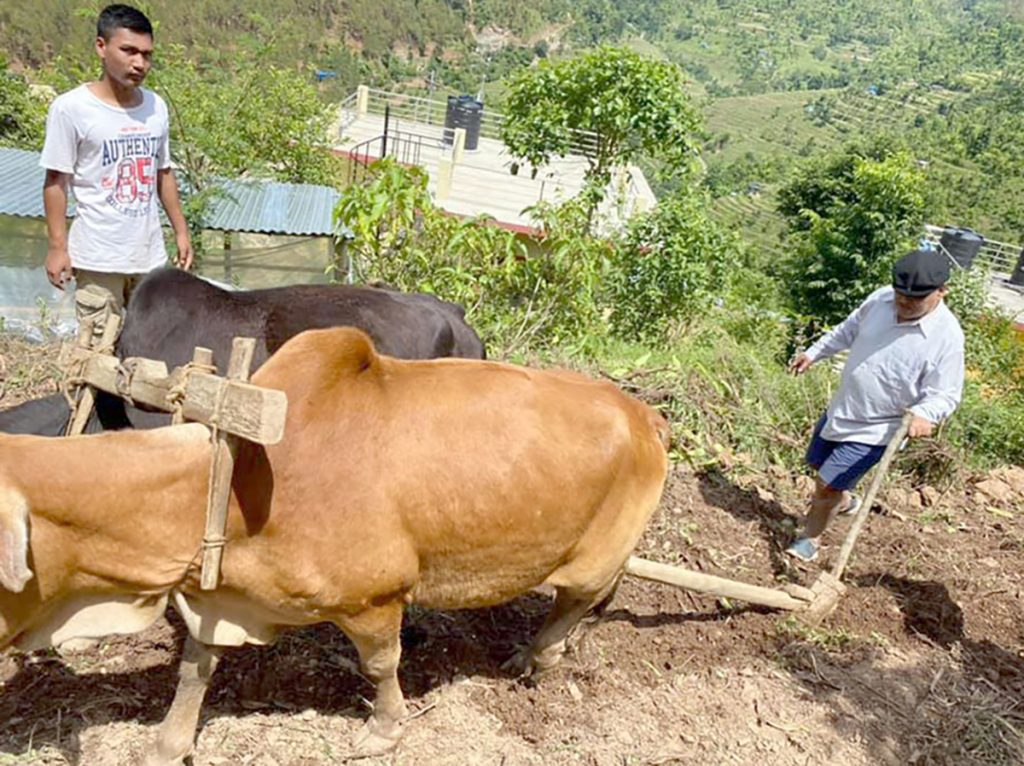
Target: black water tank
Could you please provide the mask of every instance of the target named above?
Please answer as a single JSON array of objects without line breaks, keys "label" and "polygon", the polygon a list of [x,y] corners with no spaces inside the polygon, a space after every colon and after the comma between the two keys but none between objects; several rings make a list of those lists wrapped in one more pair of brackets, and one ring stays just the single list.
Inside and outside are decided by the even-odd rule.
[{"label": "black water tank", "polygon": [[451,145],[454,141],[454,129],[461,128],[466,131],[465,149],[469,152],[478,148],[482,118],[483,104],[467,94],[461,96],[449,96],[447,102],[443,138],[444,144]]},{"label": "black water tank", "polygon": [[984,242],[984,237],[971,229],[956,227],[946,227],[940,238],[940,243],[958,265],[965,269],[970,269],[975,258]]},{"label": "black water tank", "polygon": [[1024,287],[1024,248],[1022,248],[1015,267],[1009,279],[1010,284]]}]

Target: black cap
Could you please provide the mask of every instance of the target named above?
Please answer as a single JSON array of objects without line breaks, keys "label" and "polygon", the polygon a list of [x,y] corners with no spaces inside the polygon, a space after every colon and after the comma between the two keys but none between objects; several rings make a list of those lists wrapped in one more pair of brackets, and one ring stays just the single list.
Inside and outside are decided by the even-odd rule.
[{"label": "black cap", "polygon": [[901,258],[893,265],[893,288],[897,292],[910,297],[922,297],[930,294],[947,283],[950,276],[949,258],[944,254],[936,250],[914,250]]}]

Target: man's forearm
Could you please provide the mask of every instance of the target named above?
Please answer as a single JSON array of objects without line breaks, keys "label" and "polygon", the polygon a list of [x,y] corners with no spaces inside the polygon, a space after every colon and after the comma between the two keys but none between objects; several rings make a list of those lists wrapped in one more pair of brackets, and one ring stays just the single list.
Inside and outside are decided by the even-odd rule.
[{"label": "man's forearm", "polygon": [[44,210],[47,225],[48,241],[50,249],[67,249],[67,229],[66,225],[68,197],[65,179],[59,174],[48,173],[43,191]]},{"label": "man's forearm", "polygon": [[182,210],[176,179],[172,169],[159,170],[158,179],[158,194],[167,216],[176,234],[188,233],[187,223]]}]

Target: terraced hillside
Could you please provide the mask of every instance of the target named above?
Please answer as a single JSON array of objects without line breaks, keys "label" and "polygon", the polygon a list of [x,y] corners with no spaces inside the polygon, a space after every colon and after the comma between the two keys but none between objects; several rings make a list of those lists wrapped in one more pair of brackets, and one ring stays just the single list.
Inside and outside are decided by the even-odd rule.
[{"label": "terraced hillside", "polygon": [[707,109],[708,138],[704,155],[710,187],[716,196],[745,195],[752,191],[759,193],[756,216],[751,210],[735,213],[736,203],[721,201],[714,206],[725,222],[735,222],[750,238],[762,245],[763,216],[771,216],[771,192],[803,157],[834,148],[847,141],[881,133],[892,135],[916,156],[927,177],[936,218],[978,229],[997,239],[1018,240],[1024,219],[1019,202],[1020,154],[1005,144],[1016,128],[994,123],[1021,118],[999,103],[999,91],[1013,86],[989,73],[971,73],[963,77],[963,90],[911,82],[889,87],[853,87],[714,99]]},{"label": "terraced hillside", "polygon": [[711,102],[706,111],[711,150],[706,158],[710,161],[724,163],[734,161],[749,153],[762,157],[781,155],[798,155],[806,152],[807,148],[830,143],[835,140],[835,128],[820,125],[808,117],[815,100],[831,98],[840,91],[820,90],[771,93],[752,96],[720,98]]}]

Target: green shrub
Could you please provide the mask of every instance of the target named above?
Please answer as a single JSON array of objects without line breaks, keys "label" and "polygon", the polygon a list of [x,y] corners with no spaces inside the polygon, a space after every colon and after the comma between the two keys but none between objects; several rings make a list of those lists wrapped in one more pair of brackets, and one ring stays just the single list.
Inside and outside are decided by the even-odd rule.
[{"label": "green shrub", "polygon": [[871,151],[855,145],[841,154],[810,163],[779,193],[779,210],[788,218],[791,231],[789,239],[794,255],[785,268],[793,309],[828,326],[839,322],[878,286],[889,282],[892,261],[913,247],[922,226],[925,204],[923,175],[908,152],[876,148]]},{"label": "green shrub", "polygon": [[965,385],[963,401],[958,411],[951,420],[948,429],[948,438],[951,443],[962,449],[968,460],[980,468],[1006,464],[1024,464],[1024,395],[994,391],[991,385],[975,380],[968,380]]},{"label": "green shrub", "polygon": [[1012,320],[1001,311],[986,305],[988,276],[984,270],[975,269],[970,271],[957,270],[951,279],[947,303],[958,317],[965,334],[965,357],[966,377],[963,401],[950,423],[948,437],[971,461],[983,466],[1008,463],[1024,464],[1024,335],[1015,329]]},{"label": "green shrub", "polygon": [[334,214],[356,234],[350,249],[360,281],[379,281],[406,290],[428,291],[467,307],[467,317],[491,347],[510,353],[529,347],[580,344],[590,336],[604,332],[597,295],[608,259],[609,244],[588,235],[587,216],[581,205],[571,203],[558,207],[540,206],[534,211],[541,233],[532,238],[504,230],[485,218],[460,220],[433,206],[424,172],[386,160],[374,165],[371,182],[345,189]]},{"label": "green shrub", "polygon": [[738,240],[707,216],[707,198],[697,194],[683,194],[661,201],[655,210],[632,220],[623,239],[613,254],[606,289],[612,331],[622,338],[655,340],[664,337],[674,329],[683,328],[710,308],[717,299],[724,300],[730,274],[739,258]]}]

